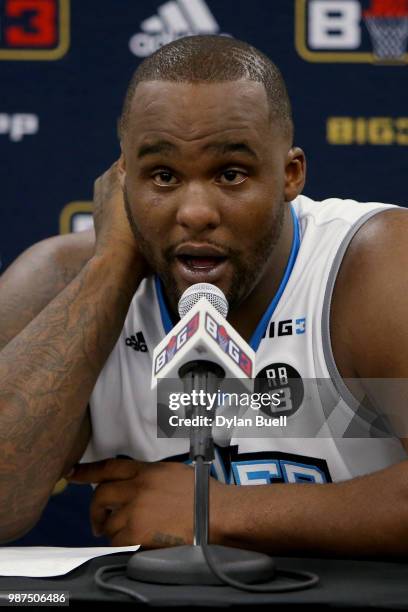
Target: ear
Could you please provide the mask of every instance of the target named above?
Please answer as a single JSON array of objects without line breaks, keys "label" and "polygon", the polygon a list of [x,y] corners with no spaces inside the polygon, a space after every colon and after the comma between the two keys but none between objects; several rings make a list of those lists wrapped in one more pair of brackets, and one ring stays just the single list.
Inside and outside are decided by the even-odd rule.
[{"label": "ear", "polygon": [[284,193],[286,202],[289,202],[295,199],[302,191],[305,183],[306,175],[306,159],[303,150],[298,147],[293,147],[288,151],[285,169],[285,186]]},{"label": "ear", "polygon": [[125,185],[126,171],[126,167],[124,153],[122,152],[120,157],[117,163],[117,168],[119,181],[123,191]]}]

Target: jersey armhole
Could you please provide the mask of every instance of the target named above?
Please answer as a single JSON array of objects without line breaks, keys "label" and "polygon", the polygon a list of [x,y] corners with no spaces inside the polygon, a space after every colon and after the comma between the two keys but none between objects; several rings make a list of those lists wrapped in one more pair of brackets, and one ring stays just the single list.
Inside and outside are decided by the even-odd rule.
[{"label": "jersey armhole", "polygon": [[335,256],[329,273],[323,302],[322,315],[322,342],[324,358],[328,372],[335,388],[341,399],[353,410],[357,411],[361,406],[361,402],[354,396],[345,383],[337,367],[332,349],[330,329],[330,317],[331,305],[335,284],[343,258],[352,239],[363,225],[370,219],[377,214],[385,211],[384,207],[370,211],[361,217],[349,230],[343,239]]}]

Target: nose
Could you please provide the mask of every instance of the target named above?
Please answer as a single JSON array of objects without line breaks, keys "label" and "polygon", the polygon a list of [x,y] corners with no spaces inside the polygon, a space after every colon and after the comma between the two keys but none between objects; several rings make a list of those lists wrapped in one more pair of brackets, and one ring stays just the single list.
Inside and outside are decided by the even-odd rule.
[{"label": "nose", "polygon": [[200,233],[209,230],[213,230],[220,225],[220,213],[217,205],[214,199],[214,194],[211,194],[211,189],[205,187],[197,184],[191,184],[188,189],[183,192],[182,198],[178,207],[176,219],[178,224],[187,229],[196,233]]}]

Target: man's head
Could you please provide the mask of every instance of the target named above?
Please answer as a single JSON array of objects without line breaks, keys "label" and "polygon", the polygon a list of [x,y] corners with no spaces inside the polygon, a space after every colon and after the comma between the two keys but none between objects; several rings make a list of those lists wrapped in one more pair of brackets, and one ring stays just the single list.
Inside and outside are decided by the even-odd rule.
[{"label": "man's head", "polygon": [[127,90],[120,122],[120,136],[124,139],[131,116],[132,106],[137,85],[145,81],[169,81],[177,83],[215,83],[248,80],[262,84],[267,96],[272,120],[278,123],[287,134],[289,140],[293,142],[293,125],[291,105],[284,80],[277,66],[259,50],[245,42],[225,36],[206,35],[186,37],[167,44],[142,62],[134,73]]},{"label": "man's head", "polygon": [[268,274],[272,274],[280,246],[282,230],[287,209],[285,203],[295,198],[302,189],[304,180],[304,157],[300,149],[292,147],[293,129],[289,99],[280,72],[268,58],[248,44],[231,38],[218,36],[197,36],[177,40],[161,48],[139,66],[129,86],[120,123],[126,208],[136,239],[149,262],[161,277],[173,309],[185,287],[197,282],[213,282],[225,292],[232,308],[242,303]]}]

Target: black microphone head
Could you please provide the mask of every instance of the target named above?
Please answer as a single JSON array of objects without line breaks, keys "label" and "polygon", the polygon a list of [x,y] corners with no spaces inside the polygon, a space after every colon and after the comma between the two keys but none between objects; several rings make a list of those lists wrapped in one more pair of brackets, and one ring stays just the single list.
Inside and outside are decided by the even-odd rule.
[{"label": "black microphone head", "polygon": [[209,301],[215,308],[221,316],[226,317],[228,313],[228,302],[223,292],[215,285],[208,283],[196,283],[185,290],[180,299],[178,305],[178,310],[180,318],[183,318],[198,301],[203,297]]}]

